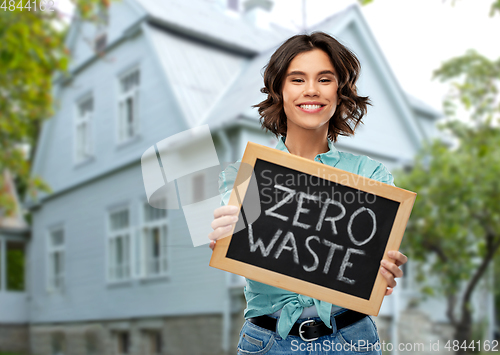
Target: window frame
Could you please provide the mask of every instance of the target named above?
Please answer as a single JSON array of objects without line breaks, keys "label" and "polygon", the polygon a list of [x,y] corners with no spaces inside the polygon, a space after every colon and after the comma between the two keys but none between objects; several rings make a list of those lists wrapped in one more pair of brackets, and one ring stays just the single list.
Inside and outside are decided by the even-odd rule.
[{"label": "window frame", "polygon": [[[165,209],[166,213],[166,217],[156,220],[150,221],[146,221],[145,210],[146,206],[154,207],[150,206],[147,199],[141,199],[139,211],[140,224],[138,230],[138,243],[137,274],[141,279],[152,279],[170,277],[171,273],[170,271],[171,249],[168,247],[170,239],[169,235],[170,221],[168,209]],[[154,228],[165,229],[165,234],[160,236],[160,254],[159,258],[160,268],[160,272],[153,274],[149,274],[147,271],[147,264],[150,260],[147,248],[148,246],[147,238],[148,236],[146,230]],[[166,262],[166,268],[163,267],[163,262]]]},{"label": "window frame", "polygon": [[[142,71],[139,64],[137,63],[132,65],[125,70],[122,71],[117,74],[116,85],[116,98],[117,96],[116,106],[117,110],[116,119],[115,140],[118,146],[122,146],[134,141],[140,137],[140,120],[139,116],[140,91]],[[126,117],[123,116],[122,111],[122,103],[126,108],[126,102],[128,98],[132,98],[133,102],[133,134],[130,136],[126,133],[129,128],[127,122]],[[122,83],[125,78],[134,73],[134,72],[138,72],[139,77],[137,86],[125,93],[122,90]]]},{"label": "window frame", "polygon": [[[121,330],[117,331],[114,331],[115,337],[114,335],[115,341],[115,351],[117,355],[123,355],[130,354],[131,344],[131,332],[128,330]],[[120,349],[123,345],[122,340],[123,342],[123,336],[127,337],[126,338],[126,349]],[[127,350],[123,353],[122,350]]]},{"label": "window frame", "polygon": [[[46,288],[47,292],[52,294],[59,293],[63,293],[65,289],[66,285],[66,240],[66,228],[62,225],[57,225],[48,229],[46,236]],[[59,287],[55,287],[53,281],[57,277],[53,275],[52,264],[52,255],[56,253],[62,253],[60,259],[62,263],[61,271],[59,276],[62,280]],[[52,237],[54,233],[62,230],[63,240],[62,245],[53,246]]]},{"label": "window frame", "polygon": [[[164,353],[164,339],[162,329],[142,329],[142,343],[143,351],[145,355],[160,355]],[[157,348],[155,349],[159,351],[154,352],[152,348]]]},{"label": "window frame", "polygon": [[[123,204],[115,207],[108,208],[106,215],[106,227],[105,250],[106,254],[105,259],[106,260],[105,267],[105,277],[107,284],[113,285],[114,284],[129,283],[134,277],[133,267],[134,263],[133,254],[134,245],[133,226],[131,222],[132,210],[130,204]],[[124,236],[124,235],[128,236],[128,253],[125,249],[124,257],[128,257],[128,275],[120,279],[114,278],[112,277],[111,268],[114,261],[111,255],[112,246],[111,241]],[[128,227],[117,230],[111,230],[111,216],[116,213],[122,212],[123,211],[128,211]]]},{"label": "window frame", "polygon": [[[96,13],[95,34],[93,42],[93,48],[94,52],[100,54],[104,52],[109,44],[108,39],[107,33],[109,25],[109,9],[102,7],[97,7],[95,10]],[[98,46],[99,41],[104,37],[104,46]]]},{"label": "window frame", "polygon": [[[80,165],[94,158],[93,142],[94,142],[92,131],[92,125],[95,109],[95,99],[93,94],[89,92],[77,99],[74,106],[73,133],[73,160],[76,165]],[[80,156],[79,135],[79,128],[82,124],[86,124],[85,135],[86,133],[86,143],[83,149],[84,153]],[[80,107],[90,99],[92,102],[92,112],[85,114],[83,118],[80,114]]]}]

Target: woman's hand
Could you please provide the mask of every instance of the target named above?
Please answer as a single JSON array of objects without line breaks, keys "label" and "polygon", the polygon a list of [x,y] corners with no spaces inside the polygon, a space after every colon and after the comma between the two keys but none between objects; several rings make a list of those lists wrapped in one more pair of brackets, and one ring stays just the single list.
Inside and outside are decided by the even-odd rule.
[{"label": "woman's hand", "polygon": [[238,215],[239,208],[235,206],[229,205],[225,205],[227,206],[222,206],[214,210],[214,219],[211,224],[214,231],[209,234],[208,237],[211,241],[209,247],[213,250],[215,246],[216,240],[228,236],[234,225],[238,219],[237,213]]},{"label": "woman's hand", "polygon": [[380,271],[383,276],[386,280],[388,285],[385,296],[392,294],[394,288],[397,284],[394,278],[399,278],[403,276],[403,271],[399,267],[407,262],[408,258],[403,254],[398,251],[388,251],[388,256],[395,261],[393,262],[386,260],[382,260],[381,263]]}]

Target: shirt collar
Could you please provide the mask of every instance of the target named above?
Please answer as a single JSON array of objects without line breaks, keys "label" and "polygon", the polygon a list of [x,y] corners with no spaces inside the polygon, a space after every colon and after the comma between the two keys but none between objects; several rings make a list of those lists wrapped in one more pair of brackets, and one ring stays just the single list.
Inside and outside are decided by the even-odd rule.
[{"label": "shirt collar", "polygon": [[[335,166],[339,162],[340,158],[339,151],[335,147],[330,139],[328,139],[328,143],[329,151],[324,153],[319,154],[315,157],[315,161],[319,161],[318,160],[324,164],[331,166]],[[280,136],[279,141],[275,149],[277,149],[285,152],[290,153],[287,148],[285,144],[286,136]]]}]

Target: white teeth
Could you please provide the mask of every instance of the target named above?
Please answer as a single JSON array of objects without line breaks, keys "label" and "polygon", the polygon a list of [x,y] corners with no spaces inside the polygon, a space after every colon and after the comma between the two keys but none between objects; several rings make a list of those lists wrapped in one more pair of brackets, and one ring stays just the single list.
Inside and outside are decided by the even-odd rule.
[{"label": "white teeth", "polygon": [[316,109],[321,108],[321,105],[300,105],[301,108],[307,110],[312,110]]}]

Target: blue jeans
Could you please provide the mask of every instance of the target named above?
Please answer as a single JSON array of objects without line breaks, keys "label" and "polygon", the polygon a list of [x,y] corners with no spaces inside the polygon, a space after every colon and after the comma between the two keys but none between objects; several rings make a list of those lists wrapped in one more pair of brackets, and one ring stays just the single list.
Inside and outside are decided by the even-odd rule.
[{"label": "blue jeans", "polygon": [[[333,333],[319,338],[314,341],[304,341],[300,337],[290,335],[285,339],[281,338],[277,333],[257,326],[252,323],[245,321],[240,333],[240,337],[237,350],[239,355],[283,354],[310,355],[330,354],[334,353],[340,355],[349,354],[380,355],[382,354],[380,341],[375,324],[372,318],[368,316],[357,322],[341,329],[337,331],[333,315],[343,313],[346,310],[342,310],[337,313],[333,314],[331,320],[333,328]],[[321,321],[319,317],[298,319],[297,324],[309,319]]]}]

